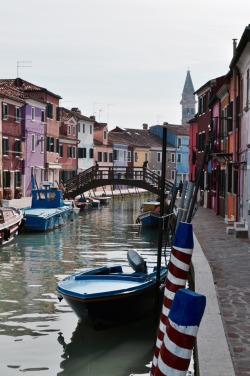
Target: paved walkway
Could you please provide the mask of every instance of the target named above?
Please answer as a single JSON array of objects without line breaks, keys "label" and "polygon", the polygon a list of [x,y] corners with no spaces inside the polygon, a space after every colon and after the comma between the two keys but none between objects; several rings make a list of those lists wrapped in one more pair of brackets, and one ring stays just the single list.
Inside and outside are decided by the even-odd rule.
[{"label": "paved walkway", "polygon": [[[250,376],[250,241],[247,239],[241,239],[237,238],[233,235],[226,233],[226,225],[224,221],[221,217],[217,216],[210,210],[200,206],[192,222],[195,235],[198,240],[195,247],[194,258],[194,272],[200,275],[199,287],[203,284],[203,289],[207,290],[208,296],[215,286],[215,295],[217,295],[219,306],[219,311],[215,312],[216,302],[216,296],[207,300],[211,305],[206,307],[206,311],[210,312],[210,323],[206,322],[206,343],[204,346],[204,337],[201,345],[206,351],[206,345],[210,347],[210,351],[214,352],[214,357],[218,356],[221,369],[217,369],[216,363],[213,359],[209,359],[209,352],[207,355],[212,371],[211,373],[201,372],[201,376],[208,374],[215,376],[229,375],[244,376]],[[200,257],[203,252],[208,262],[212,272],[212,283],[207,281],[207,275],[205,269],[206,259],[197,264],[196,260]],[[215,318],[215,314],[221,315],[223,326],[223,335],[219,334],[220,329],[220,324],[211,325]],[[227,359],[227,349],[223,348],[222,338],[225,332],[229,352],[228,353],[231,359]],[[200,244],[202,251],[196,253]],[[234,370],[231,369],[230,361],[232,361]],[[199,356],[199,342],[198,344],[198,358]]]}]

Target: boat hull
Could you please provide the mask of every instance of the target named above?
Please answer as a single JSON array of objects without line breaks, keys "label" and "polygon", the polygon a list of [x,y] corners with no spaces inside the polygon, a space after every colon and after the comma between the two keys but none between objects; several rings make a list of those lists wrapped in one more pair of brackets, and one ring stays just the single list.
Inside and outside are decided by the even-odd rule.
[{"label": "boat hull", "polygon": [[[57,284],[57,290],[61,297],[63,297],[76,314],[80,320],[89,320],[94,324],[99,323],[110,324],[130,322],[144,316],[154,308],[156,287],[156,272],[151,274],[139,273],[135,273],[125,274],[121,272],[116,273],[93,275],[84,273],[71,276],[66,278]],[[166,276],[166,268],[161,269],[161,277],[163,281]],[[108,268],[103,268],[103,273],[108,272]]]},{"label": "boat hull", "polygon": [[138,216],[139,222],[143,226],[152,227],[157,228],[155,227],[159,227],[160,218],[160,214],[157,212],[153,211],[149,211],[143,213]]},{"label": "boat hull", "polygon": [[1,208],[0,213],[0,246],[3,246],[13,241],[14,239],[18,234],[21,227],[23,223],[23,214],[21,210],[14,208]]},{"label": "boat hull", "polygon": [[69,206],[66,206],[61,208],[55,209],[36,209],[28,208],[24,209],[24,222],[23,231],[34,231],[43,232],[52,231],[57,228],[64,226],[69,218],[71,218],[71,214],[72,210]]}]

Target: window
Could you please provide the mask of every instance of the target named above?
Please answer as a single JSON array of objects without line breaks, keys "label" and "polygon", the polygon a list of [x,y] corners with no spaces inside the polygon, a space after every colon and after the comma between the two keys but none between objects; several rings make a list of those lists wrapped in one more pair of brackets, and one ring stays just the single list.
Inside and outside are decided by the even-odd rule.
[{"label": "window", "polygon": [[31,120],[34,121],[35,121],[35,108],[33,107],[31,107]]},{"label": "window", "polygon": [[74,158],[75,160],[76,156],[76,147],[74,147],[76,146],[72,147],[72,158]]},{"label": "window", "polygon": [[93,148],[90,148],[89,151],[89,158],[93,158]]},{"label": "window", "polygon": [[20,158],[21,156],[21,141],[20,139],[16,139],[15,142],[14,146],[15,156]]},{"label": "window", "polygon": [[59,156],[62,157],[63,157],[63,145],[61,144],[59,144]]},{"label": "window", "polygon": [[15,109],[15,120],[18,124],[20,122],[21,118],[20,107],[16,106]]},{"label": "window", "polygon": [[175,173],[176,171],[175,170],[171,170],[171,180],[175,180]]},{"label": "window", "polygon": [[3,119],[6,120],[7,120],[9,116],[8,105],[7,103],[3,103]]},{"label": "window", "polygon": [[138,154],[139,153],[135,152],[135,162],[139,161],[138,160]]},{"label": "window", "polygon": [[109,153],[109,162],[112,163],[113,161],[113,153]]},{"label": "window", "polygon": [[182,156],[179,152],[177,155],[177,162],[180,163],[183,161],[181,160],[182,158],[181,159]]},{"label": "window", "polygon": [[46,151],[50,152],[54,152],[54,138],[52,137],[47,136],[46,141]]},{"label": "window", "polygon": [[161,152],[157,152],[157,162],[161,162]]},{"label": "window", "polygon": [[82,124],[82,132],[85,133],[85,124]]},{"label": "window", "polygon": [[104,134],[103,135],[105,141],[107,138],[107,132],[108,131],[104,130]]},{"label": "window", "polygon": [[5,137],[3,137],[2,142],[2,151],[4,156],[8,156],[9,154],[9,139]]},{"label": "window", "polygon": [[77,125],[78,129],[78,133],[80,133],[81,129],[81,126],[79,122]]},{"label": "window", "polygon": [[68,153],[67,154],[68,158],[72,158],[72,147],[70,146],[69,145],[67,149]]},{"label": "window", "polygon": [[15,171],[14,177],[15,183],[15,187],[18,188],[16,187],[21,187],[21,171]]},{"label": "window", "polygon": [[97,160],[98,158],[98,162],[102,162],[102,152],[98,152],[97,155],[98,153]]},{"label": "window", "polygon": [[104,152],[103,155],[104,162],[108,162],[108,153],[106,152]]},{"label": "window", "polygon": [[79,146],[78,151],[78,158],[83,158],[83,148],[80,148]]},{"label": "window", "polygon": [[76,128],[74,124],[72,127],[72,135],[76,135]]},{"label": "window", "polygon": [[10,188],[10,171],[3,171],[3,187],[6,188]]},{"label": "window", "polygon": [[127,161],[130,162],[131,160],[131,151],[128,151],[127,157]]},{"label": "window", "polygon": [[47,116],[49,119],[53,119],[53,104],[51,103],[47,103]]},{"label": "window", "polygon": [[60,107],[57,106],[56,109],[56,121],[60,121]]},{"label": "window", "polygon": [[126,149],[123,153],[123,160],[126,161],[127,159],[127,154]]},{"label": "window", "polygon": [[198,100],[198,110],[199,114],[202,114],[206,112],[206,95],[202,95],[204,96],[200,96]]},{"label": "window", "polygon": [[177,139],[177,148],[180,148],[182,144],[182,140],[179,136]]},{"label": "window", "polygon": [[40,139],[40,152],[43,153],[44,153],[44,136],[41,136]]},{"label": "window", "polygon": [[91,126],[90,124],[90,134],[92,134],[93,128],[92,124]]},{"label": "window", "polygon": [[199,132],[201,133],[197,133],[197,138],[196,142],[198,151],[204,151],[205,145],[205,132]]},{"label": "window", "polygon": [[175,153],[171,153],[171,162],[174,163],[175,163]]},{"label": "window", "polygon": [[113,153],[114,159],[114,160],[118,160],[118,156],[119,154],[117,149],[114,149]]},{"label": "window", "polygon": [[68,125],[68,135],[71,135],[71,125]]},{"label": "window", "polygon": [[44,110],[41,110],[41,122],[44,123],[45,121],[45,114]]},{"label": "window", "polygon": [[35,136],[33,133],[31,136],[31,151],[34,152],[35,152]]}]

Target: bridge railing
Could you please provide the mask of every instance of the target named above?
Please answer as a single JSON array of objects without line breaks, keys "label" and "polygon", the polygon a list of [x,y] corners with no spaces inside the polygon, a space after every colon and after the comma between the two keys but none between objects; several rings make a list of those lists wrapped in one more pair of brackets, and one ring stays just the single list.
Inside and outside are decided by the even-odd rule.
[{"label": "bridge railing", "polygon": [[[121,167],[117,166],[107,167],[99,167],[93,166],[74,177],[65,182],[65,187],[68,192],[74,191],[80,188],[84,189],[84,185],[88,185],[92,182],[97,180],[101,181],[105,181],[105,186],[108,180],[112,186],[114,180],[117,183],[119,179],[121,184],[126,184],[123,180],[131,181],[143,181],[148,184],[160,189],[161,185],[161,176],[154,172],[149,169],[141,167]],[[166,180],[166,189],[170,189],[174,184]]]}]

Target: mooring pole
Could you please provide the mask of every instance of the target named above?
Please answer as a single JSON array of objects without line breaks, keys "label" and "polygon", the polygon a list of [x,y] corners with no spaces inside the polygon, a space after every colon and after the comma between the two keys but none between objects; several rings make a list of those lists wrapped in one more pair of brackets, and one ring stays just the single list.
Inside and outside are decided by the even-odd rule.
[{"label": "mooring pole", "polygon": [[161,259],[162,253],[162,238],[164,215],[165,193],[165,183],[166,165],[167,143],[167,130],[166,126],[163,126],[162,143],[162,160],[161,179],[160,202],[160,218],[159,222],[158,243],[157,266],[157,276],[156,287],[155,302],[155,306],[156,318],[158,318],[159,299],[159,295],[160,279]]}]

